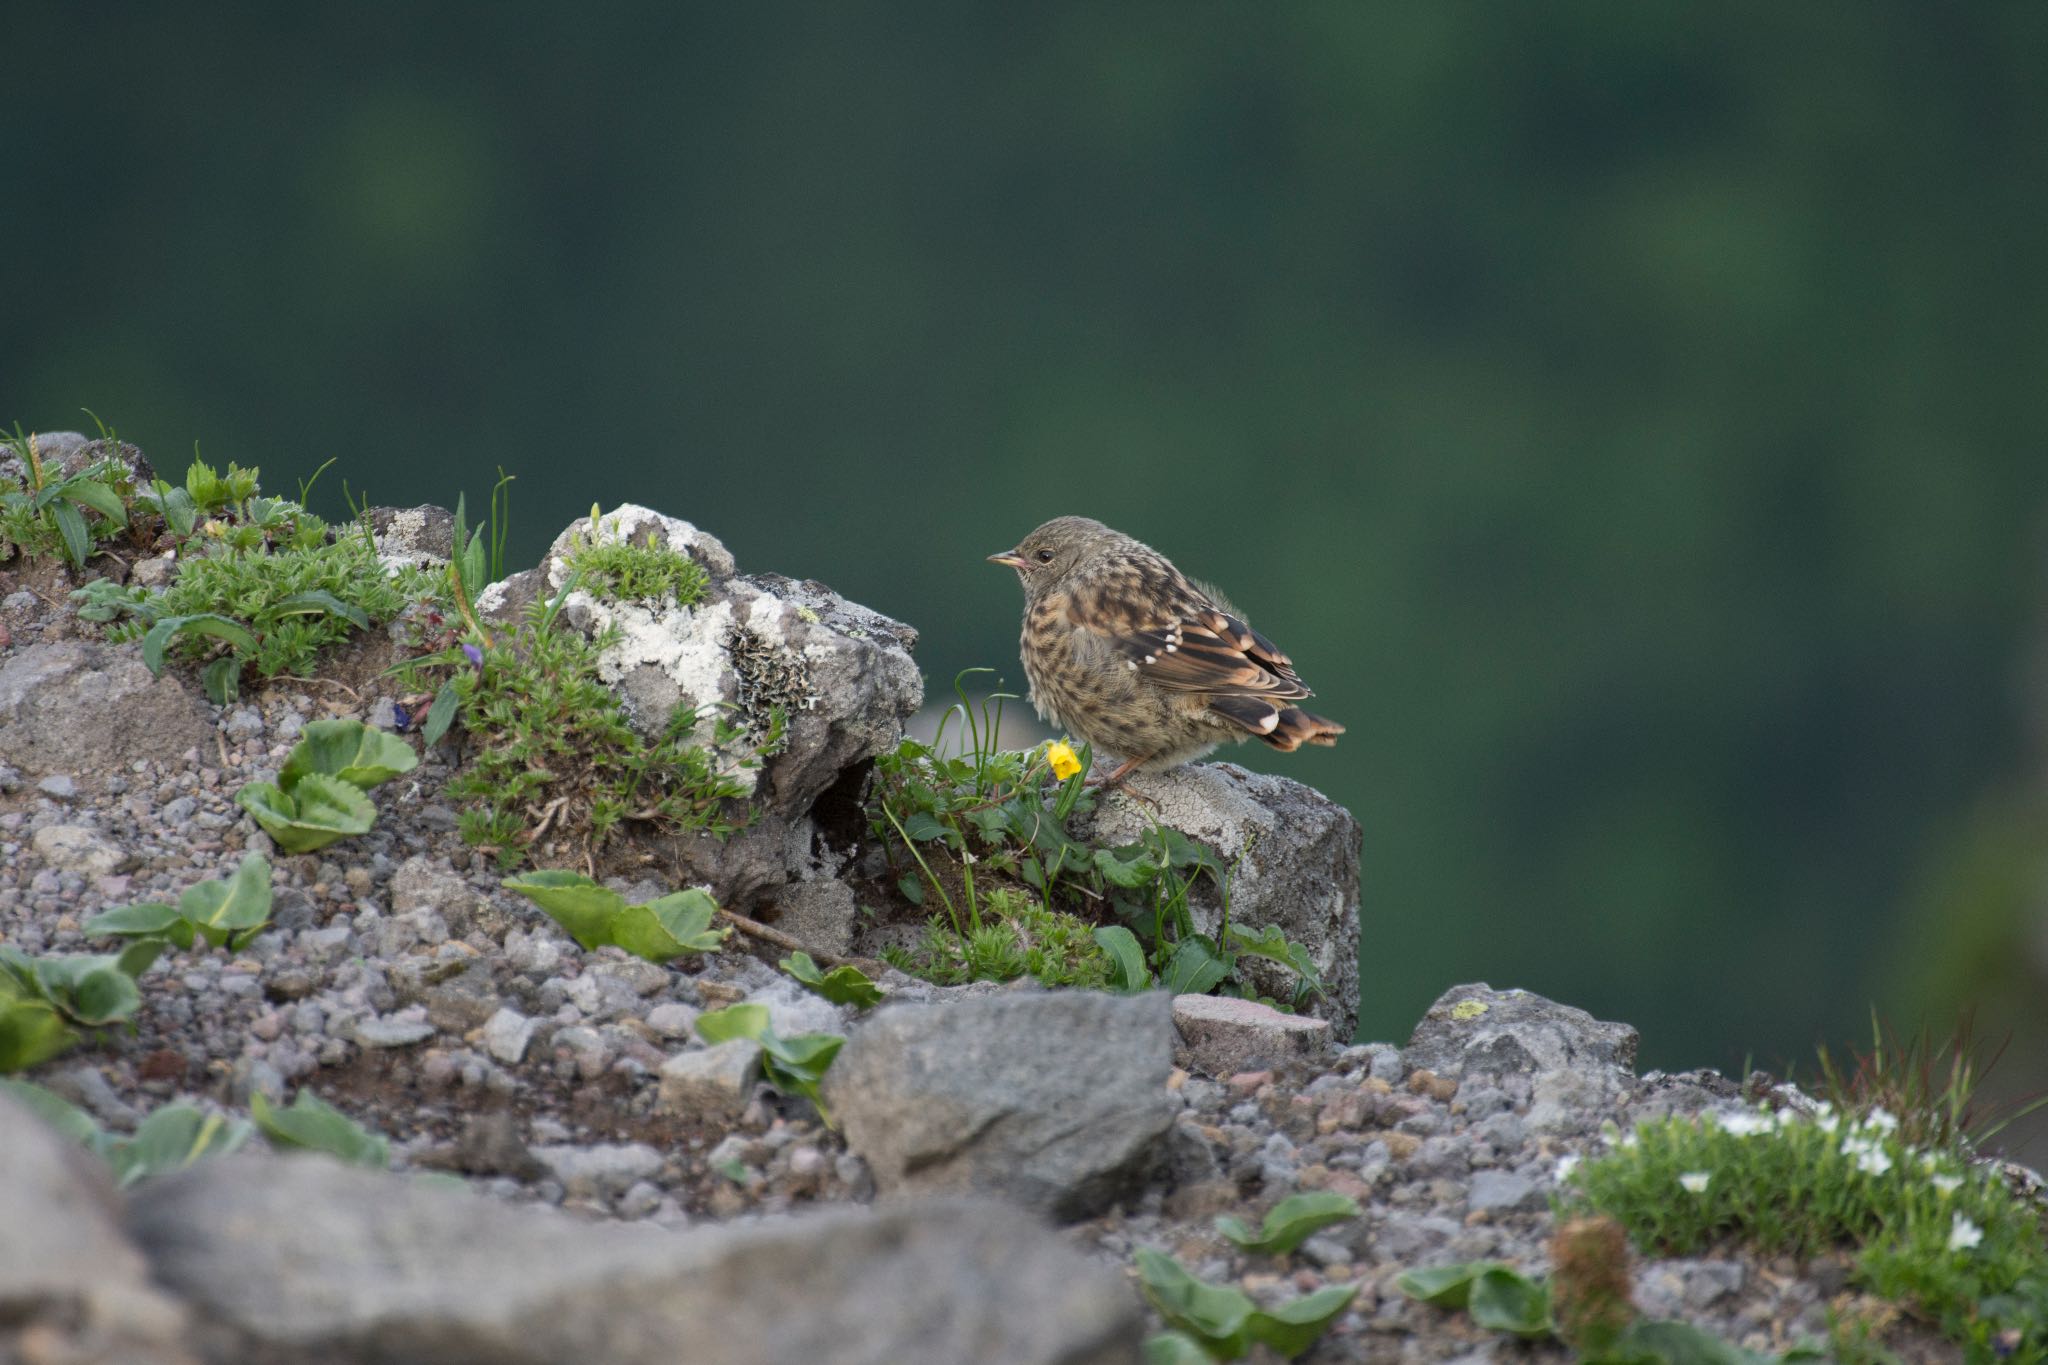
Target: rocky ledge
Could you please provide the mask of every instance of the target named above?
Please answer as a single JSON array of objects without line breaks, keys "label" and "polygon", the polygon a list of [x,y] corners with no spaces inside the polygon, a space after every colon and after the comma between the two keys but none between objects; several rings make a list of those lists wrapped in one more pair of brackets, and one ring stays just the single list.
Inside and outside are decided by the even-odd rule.
[{"label": "rocky ledge", "polygon": [[[1115,840],[1156,817],[1211,845],[1239,868],[1232,907],[1310,945],[1335,1003],[1320,1019],[1226,998],[934,986],[878,971],[890,999],[868,1012],[829,1003],[769,964],[782,951],[750,937],[667,966],[577,944],[459,838],[445,746],[379,793],[375,829],[316,853],[283,856],[232,801],[243,782],[271,779],[309,722],[343,714],[389,725],[391,639],[322,682],[281,684],[217,709],[176,669],[153,677],[132,645],[106,644],[65,606],[66,576],[18,568],[0,597],[0,941],[26,954],[86,951],[85,919],[107,906],[170,900],[257,850],[272,856],[272,920],[240,953],[169,951],[143,977],[135,1025],[40,1065],[31,1076],[116,1134],[173,1101],[225,1114],[310,1091],[390,1140],[389,1172],[245,1151],[115,1190],[106,1167],[0,1096],[0,1357],[47,1361],[1103,1362],[1136,1360],[1149,1318],[1132,1280],[1133,1252],[1152,1247],[1267,1304],[1336,1284],[1357,1292],[1306,1357],[1314,1361],[1565,1360],[1562,1347],[1516,1345],[1399,1291],[1402,1271],[1491,1256],[1541,1274],[1559,1163],[1601,1149],[1603,1124],[1733,1107],[1737,1088],[1719,1076],[1637,1076],[1634,1031],[1521,992],[1462,985],[1443,996],[1404,1045],[1348,1043],[1357,959],[1358,826],[1306,787],[1221,764],[1165,775],[1097,811],[1095,836]],[[701,565],[710,589],[696,611],[624,610],[569,592],[565,622],[611,640],[610,675],[637,715],[690,705],[790,706],[789,742],[749,775],[763,818],[723,843],[707,836],[600,868],[634,901],[691,881],[831,955],[856,937],[860,784],[919,700],[910,631],[811,584],[741,574],[715,538],[641,508],[612,514]],[[1842,1263],[1764,1263],[1735,1253],[1637,1268],[1637,1305],[1762,1350],[1824,1335]],[[777,1035],[846,1034],[817,1106],[766,1083],[758,1044],[698,1037],[701,1013],[740,1002],[762,1005]],[[1349,1195],[1362,1210],[1281,1256],[1241,1252],[1213,1224],[1308,1190]],[[446,557],[446,521],[419,510],[379,515],[388,560]],[[500,615],[574,587],[558,570],[563,541],[540,568],[483,594],[477,607]]]}]

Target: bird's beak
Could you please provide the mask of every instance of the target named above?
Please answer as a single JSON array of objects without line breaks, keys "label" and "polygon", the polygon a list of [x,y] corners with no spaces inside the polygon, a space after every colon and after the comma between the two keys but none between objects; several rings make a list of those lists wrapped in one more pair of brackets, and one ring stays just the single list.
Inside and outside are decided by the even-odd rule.
[{"label": "bird's beak", "polygon": [[1007,566],[1020,570],[1028,570],[1031,566],[1030,562],[1014,549],[987,556],[988,562]]}]

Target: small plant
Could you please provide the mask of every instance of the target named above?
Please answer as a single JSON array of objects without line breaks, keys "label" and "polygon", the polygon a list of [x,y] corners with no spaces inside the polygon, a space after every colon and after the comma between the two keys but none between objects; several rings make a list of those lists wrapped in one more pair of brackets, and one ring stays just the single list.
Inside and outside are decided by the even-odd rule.
[{"label": "small plant", "polygon": [[773,1032],[767,1007],[758,1004],[742,1003],[699,1015],[694,1027],[700,1039],[710,1045],[735,1039],[750,1039],[763,1049],[763,1074],[778,1091],[809,1098],[828,1127],[836,1126],[820,1096],[821,1080],[846,1040],[841,1034],[809,1033],[783,1038]]},{"label": "small plant", "polygon": [[2002,1360],[2048,1360],[2048,1253],[2039,1212],[2007,1187],[1997,1174],[1953,1150],[1930,1149],[1906,1141],[1903,1120],[1880,1108],[1858,1116],[1823,1107],[1814,1114],[1743,1112],[1694,1120],[1676,1117],[1639,1126],[1604,1157],[1579,1164],[1563,1181],[1558,1203],[1563,1216],[1609,1215],[1627,1229],[1639,1247],[1662,1255],[1688,1255],[1733,1236],[1766,1253],[1807,1257],[1838,1244],[1855,1250],[1852,1281],[1869,1292],[1894,1301],[1982,1359],[2004,1340]]},{"label": "small plant", "polygon": [[1103,988],[1111,984],[1112,962],[1096,939],[1094,927],[1075,916],[1046,908],[1014,888],[999,888],[989,892],[982,901],[979,925],[963,936],[937,915],[929,920],[916,952],[885,948],[883,958],[905,972],[942,985],[958,985],[977,980],[1008,981],[1028,976],[1049,987]]},{"label": "small plant", "polygon": [[605,539],[600,518],[593,507],[589,537],[583,538],[564,555],[564,564],[595,595],[615,601],[670,600],[684,607],[700,602],[710,580],[705,570],[688,556],[677,552],[660,543],[658,532],[651,528],[640,543],[626,538]]},{"label": "small plant", "polygon": [[251,782],[239,790],[235,799],[284,850],[292,854],[314,851],[342,838],[367,832],[374,822],[376,811],[365,790],[417,766],[418,757],[403,740],[349,717],[311,722],[288,757],[276,783]]},{"label": "small plant", "polygon": [[400,669],[409,689],[440,692],[432,709],[458,717],[469,744],[463,769],[448,785],[449,796],[464,805],[460,826],[466,841],[493,851],[502,869],[526,862],[536,841],[550,834],[582,841],[587,850],[603,844],[625,820],[643,821],[672,833],[704,832],[723,839],[752,818],[729,807],[748,791],[738,776],[781,743],[786,717],[776,710],[759,737],[721,717],[714,719],[709,744],[697,741],[698,715],[688,707],[676,708],[656,740],[646,740],[631,726],[618,697],[598,676],[598,658],[613,636],[593,640],[554,625],[569,587],[550,601],[534,603],[518,630],[491,635],[473,623],[464,642],[411,661]]},{"label": "small plant", "polygon": [[1327,1191],[1297,1193],[1282,1199],[1267,1214],[1256,1233],[1241,1219],[1231,1215],[1218,1215],[1214,1221],[1219,1233],[1243,1251],[1262,1254],[1284,1255],[1292,1252],[1310,1236],[1324,1228],[1358,1216],[1361,1211],[1357,1203],[1347,1196]]},{"label": "small plant", "polygon": [[[1502,1262],[1479,1261],[1403,1273],[1395,1283],[1408,1296],[1447,1310],[1468,1312],[1479,1326],[1538,1342],[1558,1335],[1574,1347],[1584,1365],[1762,1365],[1826,1359],[1818,1348],[1802,1346],[1775,1357],[1751,1352],[1681,1322],[1638,1318],[1624,1296],[1619,1308],[1627,1314],[1622,1326],[1614,1327],[1611,1313],[1595,1319],[1568,1318],[1569,1327],[1552,1316],[1555,1306],[1570,1303],[1563,1264],[1552,1286],[1530,1279]],[[1583,1326],[1589,1335],[1579,1338],[1567,1334]]]},{"label": "small plant", "polygon": [[389,1165],[389,1144],[386,1138],[374,1133],[319,1098],[309,1090],[301,1089],[290,1107],[277,1108],[259,1091],[251,1095],[251,1113],[257,1127],[279,1149],[320,1152],[350,1163],[382,1169]]},{"label": "small plant", "polygon": [[163,944],[146,938],[114,954],[29,957],[10,946],[0,943],[0,1072],[22,1071],[65,1051],[79,1042],[79,1029],[97,1029],[130,1018],[141,1003],[136,978],[155,960]]},{"label": "small plant", "polygon": [[[96,550],[97,543],[128,525],[128,515],[119,487],[128,472],[112,457],[62,478],[43,463],[35,433],[23,433],[17,424],[13,436],[0,443],[14,451],[24,470],[19,480],[0,480],[0,536],[34,557],[58,556],[72,569],[80,569]],[[102,427],[102,434],[113,444],[113,434]]]},{"label": "small plant", "polygon": [[[1248,1354],[1254,1345],[1261,1345],[1290,1360],[1311,1347],[1331,1322],[1348,1307],[1358,1290],[1358,1285],[1331,1285],[1273,1309],[1263,1309],[1236,1287],[1211,1285],[1194,1277],[1174,1259],[1150,1248],[1140,1248],[1134,1255],[1145,1297],[1161,1314],[1177,1342],[1153,1338],[1147,1345],[1148,1360],[1237,1360]],[[1186,1354],[1190,1346],[1202,1355]]]},{"label": "small plant", "polygon": [[[894,966],[941,983],[1032,975],[1049,984],[1081,984],[1137,991],[1160,985],[1179,991],[1207,992],[1225,984],[1246,957],[1266,957],[1287,966],[1297,977],[1296,1007],[1323,989],[1307,950],[1270,926],[1253,933],[1229,920],[1229,871],[1211,850],[1156,821],[1133,843],[1100,848],[1072,837],[1067,822],[1094,809],[1095,794],[1082,783],[1090,757],[1061,741],[1021,752],[998,749],[1004,692],[974,704],[964,689],[972,668],[954,680],[958,698],[929,745],[911,738],[877,761],[869,827],[889,857],[897,891],[913,905],[926,906],[935,897],[941,906],[917,952],[893,956]],[[1022,921],[1009,894],[1034,899],[1043,914],[1081,923],[1097,941],[1074,949],[1075,980],[1031,957],[1035,938],[1016,932]],[[1225,892],[1222,920],[1216,937],[1195,932],[1187,899],[1204,875]],[[959,753],[946,747],[946,730],[959,720]]]},{"label": "small plant", "polygon": [[717,951],[731,931],[727,928],[710,928],[718,908],[706,890],[691,887],[643,904],[627,904],[622,896],[582,874],[561,870],[537,870],[502,881],[504,887],[533,901],[588,951],[609,944],[650,961],[663,962],[692,953]]},{"label": "small plant", "polygon": [[1938,1043],[1926,1027],[1906,1040],[1872,1013],[1872,1049],[1853,1053],[1846,1065],[1836,1061],[1824,1045],[1818,1051],[1820,1095],[1840,1112],[1861,1114],[1879,1108],[1898,1117],[1900,1138],[1912,1146],[1943,1150],[1983,1146],[2008,1124],[2048,1105],[2048,1094],[2021,1099],[2002,1105],[1988,1105],[1979,1098],[1980,1084],[2004,1053],[2004,1042],[1981,1059],[1972,1016],[1964,1016],[1946,1040]]},{"label": "small plant", "polygon": [[105,911],[84,922],[83,931],[88,935],[159,939],[187,951],[199,940],[235,953],[268,924],[272,898],[270,865],[261,853],[248,853],[230,878],[204,881],[186,890],[176,906],[158,903],[141,903]]},{"label": "small plant", "polygon": [[849,964],[843,964],[827,972],[823,972],[807,952],[795,951],[779,961],[778,965],[807,988],[834,1004],[851,1006],[862,1009],[870,1008],[884,999],[884,993],[863,971]]}]

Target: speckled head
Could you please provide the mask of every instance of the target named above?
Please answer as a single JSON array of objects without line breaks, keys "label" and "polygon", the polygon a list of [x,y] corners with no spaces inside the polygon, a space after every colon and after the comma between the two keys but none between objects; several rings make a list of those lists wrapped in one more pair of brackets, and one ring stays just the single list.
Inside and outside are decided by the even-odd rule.
[{"label": "speckled head", "polygon": [[1015,568],[1029,602],[1060,589],[1078,571],[1108,555],[1139,546],[1136,541],[1088,517],[1064,516],[1049,521],[1029,533],[1014,549],[989,556],[989,561]]}]

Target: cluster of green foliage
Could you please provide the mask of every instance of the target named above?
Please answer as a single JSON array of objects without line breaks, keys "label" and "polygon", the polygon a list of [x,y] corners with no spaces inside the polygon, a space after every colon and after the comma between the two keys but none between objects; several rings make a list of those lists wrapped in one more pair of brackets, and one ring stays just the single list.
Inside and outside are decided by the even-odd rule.
[{"label": "cluster of green foliage", "polygon": [[[1213,1285],[1196,1278],[1175,1259],[1151,1248],[1139,1248],[1134,1258],[1145,1297],[1162,1316],[1167,1330],[1147,1339],[1145,1358],[1149,1365],[1199,1365],[1242,1358],[1256,1346],[1288,1360],[1308,1350],[1357,1294],[1358,1285],[1330,1285],[1275,1308],[1265,1309],[1236,1287]],[[1285,1256],[1316,1231],[1359,1214],[1357,1203],[1345,1196],[1327,1192],[1306,1192],[1282,1199],[1269,1211],[1257,1232],[1235,1217],[1219,1216],[1215,1222],[1220,1233],[1248,1254]]]},{"label": "cluster of green foliage", "polygon": [[[1234,975],[1244,957],[1265,957],[1290,968],[1299,985],[1290,1006],[1323,990],[1307,951],[1271,926],[1250,932],[1229,919],[1229,870],[1213,851],[1156,820],[1136,842],[1108,848],[1074,838],[1068,822],[1095,809],[1096,792],[1085,785],[1089,757],[1084,747],[1077,769],[1062,778],[1053,771],[1052,745],[1025,751],[998,748],[1004,693],[970,703],[964,681],[984,669],[969,669],[954,681],[961,702],[947,713],[930,744],[909,737],[878,761],[868,808],[870,831],[887,852],[896,888],[913,906],[941,902],[917,951],[889,953],[893,966],[943,984],[1031,975],[1048,984],[1205,992],[1221,987],[1251,993]],[[1223,897],[1222,925],[1214,937],[1194,930],[1188,896],[1205,875],[1216,883]],[[946,752],[946,730],[956,718],[960,724],[960,753]]]},{"label": "cluster of green foliage", "polygon": [[202,1159],[232,1153],[259,1131],[280,1151],[309,1151],[380,1169],[389,1165],[389,1142],[302,1088],[291,1106],[277,1109],[261,1092],[251,1097],[251,1120],[228,1117],[184,1103],[165,1105],[152,1112],[129,1137],[106,1132],[86,1113],[44,1087],[23,1081],[0,1080],[0,1089],[37,1114],[61,1135],[82,1146],[107,1163],[118,1187],[125,1188],[148,1177],[183,1169]]},{"label": "cluster of green foliage", "polygon": [[1616,1141],[1614,1151],[1574,1168],[1562,1186],[1558,1206],[1564,1215],[1606,1214],[1620,1223],[1642,1249],[1662,1255],[1690,1255],[1731,1236],[1765,1253],[1805,1257],[1838,1245],[1855,1249],[1853,1281],[1873,1294],[1900,1303],[1977,1358],[2048,1361],[2048,1255],[2040,1209],[2013,1192],[2000,1175],[1957,1148],[1922,1147],[1903,1138],[1901,1120],[1885,1110],[1841,1111],[1827,1105],[1809,1116],[1787,1111],[1647,1122]]},{"label": "cluster of green foliage", "polygon": [[23,433],[17,424],[12,435],[0,441],[0,449],[11,450],[23,469],[19,478],[0,478],[0,539],[32,557],[57,557],[74,570],[82,568],[100,544],[129,526],[128,501],[134,494],[132,473],[118,457],[118,435],[101,425],[102,448],[110,452],[99,461],[63,477],[46,467],[34,433]]},{"label": "cluster of green foliage", "polygon": [[794,951],[779,961],[778,965],[811,991],[832,1003],[866,1010],[884,999],[883,991],[860,969],[849,964],[843,964],[824,972],[806,951]]},{"label": "cluster of green foliage", "polygon": [[603,532],[597,510],[593,508],[589,535],[578,537],[577,543],[564,554],[565,567],[593,594],[615,601],[644,601],[666,599],[685,605],[701,600],[710,580],[705,570],[689,556],[675,552],[657,541],[657,533],[650,529],[644,541],[636,542],[626,538],[607,539]]},{"label": "cluster of green foliage", "polygon": [[417,766],[418,758],[409,745],[397,736],[370,728],[355,718],[337,718],[310,722],[284,764],[275,783],[251,782],[239,790],[235,799],[286,853],[311,852],[343,838],[368,832],[377,812],[366,791]]},{"label": "cluster of green foliage", "polygon": [[658,963],[695,953],[717,951],[731,930],[711,927],[718,907],[706,891],[691,887],[643,904],[627,904],[622,896],[590,878],[572,871],[541,869],[503,880],[502,886],[533,901],[588,951],[610,944],[636,956]]},{"label": "cluster of green foliage", "polygon": [[714,720],[710,746],[696,741],[697,712],[679,706],[652,742],[634,730],[616,693],[598,678],[597,659],[615,638],[610,632],[594,640],[555,625],[574,578],[554,599],[534,603],[517,629],[493,633],[472,625],[467,639],[410,661],[400,673],[410,687],[439,689],[470,740],[463,770],[449,783],[448,795],[462,805],[461,830],[465,839],[492,852],[506,870],[525,862],[534,843],[550,831],[600,845],[628,818],[678,833],[703,832],[726,838],[751,818],[751,812],[735,813],[729,804],[747,790],[713,752],[748,741],[738,767],[754,767],[783,740],[786,718],[777,711],[758,739],[722,714]]},{"label": "cluster of green foliage", "polygon": [[171,656],[200,664],[203,689],[218,704],[234,700],[247,674],[263,679],[307,675],[321,652],[398,615],[411,602],[432,593],[430,578],[409,566],[390,572],[381,564],[367,524],[340,535],[296,500],[257,496],[257,471],[230,464],[224,475],[195,457],[180,487],[157,479],[150,490],[135,493],[131,506],[162,520],[162,538],[180,559],[177,577],[158,591],[97,580],[74,592],[82,619],[111,623],[113,639],[142,639],[144,662],[157,673]]},{"label": "cluster of green foliage", "polygon": [[81,1031],[104,1028],[130,1019],[142,1002],[137,980],[168,945],[187,950],[200,941],[236,952],[268,922],[271,900],[269,863],[259,854],[250,853],[230,878],[205,881],[186,891],[177,906],[143,904],[109,910],[86,921],[86,934],[134,940],[116,953],[30,956],[0,944],[0,1072],[23,1071],[70,1049],[81,1040]]}]

